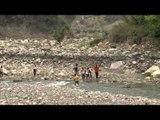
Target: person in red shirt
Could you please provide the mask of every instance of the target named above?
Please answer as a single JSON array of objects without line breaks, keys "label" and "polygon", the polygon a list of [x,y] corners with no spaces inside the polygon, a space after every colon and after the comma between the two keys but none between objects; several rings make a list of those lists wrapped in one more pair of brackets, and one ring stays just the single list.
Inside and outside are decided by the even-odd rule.
[{"label": "person in red shirt", "polygon": [[97,64],[94,68],[96,79],[97,80],[98,80],[99,74],[100,69],[99,68]]}]

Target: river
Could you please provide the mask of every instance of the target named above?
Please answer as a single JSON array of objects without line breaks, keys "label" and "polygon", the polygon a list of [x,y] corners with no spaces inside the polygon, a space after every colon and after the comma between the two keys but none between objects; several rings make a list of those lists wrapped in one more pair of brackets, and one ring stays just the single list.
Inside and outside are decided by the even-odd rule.
[{"label": "river", "polygon": [[[127,85],[125,85],[121,83],[110,83],[106,84],[102,83],[98,83],[94,81],[90,82],[86,82],[80,81],[80,85],[79,86],[75,86],[73,81],[55,81],[51,80],[39,81],[35,80],[37,81],[22,81],[28,84],[41,84],[47,86],[54,86],[52,87],[59,85],[57,86],[67,87],[65,86],[75,89],[85,89],[87,91],[94,91],[107,92],[117,94],[122,94],[132,96],[140,96],[150,98],[160,98],[160,87],[157,85],[150,85],[143,83],[129,84],[126,86],[131,86],[129,87],[123,87]],[[11,83],[9,84],[13,84],[16,83],[9,80],[4,80],[0,82],[2,82]],[[19,84],[22,84],[22,82],[19,82]]]}]

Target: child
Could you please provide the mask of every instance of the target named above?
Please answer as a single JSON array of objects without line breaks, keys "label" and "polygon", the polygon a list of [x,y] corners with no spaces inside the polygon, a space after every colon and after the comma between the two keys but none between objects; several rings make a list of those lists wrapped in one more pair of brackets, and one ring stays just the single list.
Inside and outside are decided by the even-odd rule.
[{"label": "child", "polygon": [[78,74],[75,74],[74,80],[75,82],[75,87],[77,83],[78,87],[79,85],[79,78]]},{"label": "child", "polygon": [[88,67],[87,69],[87,75],[86,73],[87,79],[89,78],[92,78],[92,73],[90,69]]},{"label": "child", "polygon": [[82,79],[84,81],[86,77],[86,71],[83,66],[81,71]]},{"label": "child", "polygon": [[75,72],[75,74],[78,74],[79,69],[78,68],[78,64],[75,64],[77,65],[73,68]]}]

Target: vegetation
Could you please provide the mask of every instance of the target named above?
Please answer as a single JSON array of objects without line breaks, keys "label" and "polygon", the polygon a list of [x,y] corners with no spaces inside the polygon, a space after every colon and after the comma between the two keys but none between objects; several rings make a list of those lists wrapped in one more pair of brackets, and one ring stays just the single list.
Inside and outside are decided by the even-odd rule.
[{"label": "vegetation", "polygon": [[154,41],[153,42],[157,40],[158,37],[160,37],[160,16],[158,15],[131,15],[129,16],[123,16],[123,19],[125,22],[119,25],[114,26],[110,33],[109,37],[112,42],[117,42],[115,43],[124,42],[129,42],[135,44],[139,44],[141,43],[143,38],[153,38]]},{"label": "vegetation", "polygon": [[61,42],[66,34],[68,33],[69,29],[69,27],[67,23],[64,24],[64,25],[54,32],[54,33],[53,37],[59,42]]},{"label": "vegetation", "polygon": [[[4,37],[19,38],[33,37],[44,38],[49,38],[53,37],[54,31],[56,35],[58,32],[59,31],[62,35],[68,32],[63,32],[70,29],[68,29],[74,18],[76,16],[72,15],[68,16],[62,15],[1,15],[0,18],[0,37]],[[60,37],[55,37],[59,40]]]},{"label": "vegetation", "polygon": [[146,26],[140,26],[126,23],[122,23],[122,24],[114,26],[114,27],[111,32],[110,37],[111,41],[116,43],[125,42],[129,42],[133,44],[140,44],[143,37],[145,37],[148,33],[147,28],[146,30]]},{"label": "vegetation", "polygon": [[[47,38],[56,39],[59,43],[63,40],[65,36],[74,36],[74,34],[81,34],[81,29],[85,29],[82,31],[86,33],[94,33],[97,35],[93,38],[96,40],[89,42],[90,46],[93,46],[104,40],[110,40],[111,42],[118,43],[128,42],[132,44],[140,44],[145,41],[149,41],[156,42],[157,45],[160,41],[159,42],[160,32],[160,15],[132,15],[114,16],[116,15],[108,16],[104,16],[100,19],[87,19],[85,22],[86,16],[83,16],[78,19],[82,25],[82,27],[77,27],[76,25],[78,24],[75,24],[75,29],[71,30],[71,28],[70,30],[71,24],[75,17],[75,15],[1,15],[0,18],[0,37],[2,38],[6,37],[17,38]],[[111,30],[105,32],[105,29],[99,29],[101,28],[107,24],[111,24],[118,20],[122,18],[124,22],[114,26]],[[90,29],[89,27],[93,28],[95,24],[96,25],[94,29]],[[94,25],[92,27],[92,23],[93,21]],[[99,28],[98,30],[97,28],[98,26]],[[92,30],[90,31],[87,30]]]}]

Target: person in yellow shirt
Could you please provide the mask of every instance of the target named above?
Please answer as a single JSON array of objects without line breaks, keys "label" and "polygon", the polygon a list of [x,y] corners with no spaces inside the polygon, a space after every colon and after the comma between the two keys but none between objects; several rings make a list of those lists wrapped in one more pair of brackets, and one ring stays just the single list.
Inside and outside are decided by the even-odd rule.
[{"label": "person in yellow shirt", "polygon": [[79,78],[78,74],[75,74],[74,80],[75,82],[75,86],[76,84],[79,85],[79,81],[80,77]]}]

